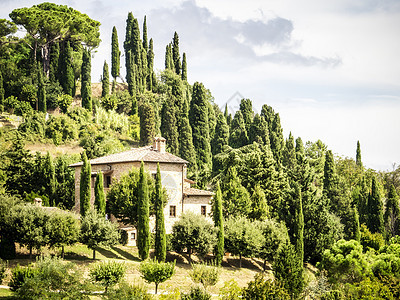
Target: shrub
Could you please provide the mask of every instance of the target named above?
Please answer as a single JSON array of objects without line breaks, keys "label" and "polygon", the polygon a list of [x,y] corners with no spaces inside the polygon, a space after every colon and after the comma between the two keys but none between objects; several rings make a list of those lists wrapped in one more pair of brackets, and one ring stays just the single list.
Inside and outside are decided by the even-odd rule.
[{"label": "shrub", "polygon": [[47,84],[46,85],[46,101],[47,107],[53,109],[60,105],[59,104],[58,97],[63,94],[63,90],[58,81],[54,82],[51,82]]},{"label": "shrub", "polygon": [[18,128],[19,131],[32,134],[36,134],[43,138],[45,137],[46,121],[45,117],[45,113],[41,112],[32,112],[32,113],[26,116],[24,121]]},{"label": "shrub", "polygon": [[73,120],[75,121],[81,126],[85,125],[91,121],[92,117],[92,116],[91,112],[81,107],[70,107],[67,111],[67,115]]},{"label": "shrub", "polygon": [[2,284],[4,277],[5,279],[5,274],[7,267],[7,262],[2,260],[1,258],[0,260],[0,284]]},{"label": "shrub", "polygon": [[112,110],[108,111],[101,107],[96,107],[95,124],[99,125],[100,126],[105,130],[110,129],[119,133],[124,134],[128,133],[129,127],[129,117],[123,114],[120,114]]},{"label": "shrub", "polygon": [[362,224],[360,228],[361,234],[360,242],[363,247],[365,252],[368,248],[371,248],[377,251],[382,247],[385,245],[385,241],[381,233],[371,233],[368,229],[365,224]]},{"label": "shrub", "polygon": [[184,293],[181,297],[181,300],[209,300],[211,299],[211,295],[205,290],[199,287],[192,287],[189,293],[185,294]]},{"label": "shrub", "polygon": [[67,113],[67,111],[69,107],[72,103],[73,99],[72,96],[64,94],[59,94],[57,97],[57,101],[58,105],[63,113]]},{"label": "shrub", "polygon": [[90,271],[90,275],[93,281],[98,282],[105,287],[105,292],[107,292],[108,288],[120,282],[124,275],[125,275],[126,267],[123,263],[120,263],[112,261],[104,262],[98,264]]},{"label": "shrub", "polygon": [[192,280],[196,283],[201,283],[205,289],[209,286],[213,286],[214,285],[218,282],[219,276],[219,271],[220,271],[218,267],[214,265],[200,264],[192,264],[192,271],[190,272],[190,276]]},{"label": "shrub", "polygon": [[150,283],[155,283],[155,294],[157,294],[158,284],[164,282],[170,278],[171,278],[174,273],[175,266],[175,262],[166,263],[162,262],[158,262],[155,260],[146,260],[141,263],[139,270],[145,280]]},{"label": "shrub", "polygon": [[18,265],[12,271],[12,275],[11,280],[9,284],[11,292],[12,291],[17,291],[25,282],[28,278],[32,278],[36,275],[36,270],[31,267],[22,267]]},{"label": "shrub", "polygon": [[288,293],[278,281],[274,281],[270,279],[266,279],[263,273],[258,273],[260,274],[256,274],[254,280],[248,283],[248,286],[243,289],[243,299],[251,300],[264,299],[279,299],[283,300],[287,299],[287,300],[291,299]]},{"label": "shrub", "polygon": [[120,284],[118,288],[114,289],[110,289],[106,295],[104,295],[105,298],[115,300],[113,299],[124,300],[150,300],[154,298],[146,292],[148,291],[143,287],[134,285],[129,285],[128,283],[124,282]]},{"label": "shrub", "polygon": [[77,130],[76,123],[72,119],[67,116],[63,115],[57,117],[51,116],[47,123],[46,136],[49,138],[53,139],[54,145],[58,145],[63,142],[68,140],[72,140],[77,138]]},{"label": "shrub", "polygon": [[230,280],[225,282],[222,288],[220,290],[220,298],[223,300],[239,300],[241,299],[242,291],[237,282],[233,279]]}]

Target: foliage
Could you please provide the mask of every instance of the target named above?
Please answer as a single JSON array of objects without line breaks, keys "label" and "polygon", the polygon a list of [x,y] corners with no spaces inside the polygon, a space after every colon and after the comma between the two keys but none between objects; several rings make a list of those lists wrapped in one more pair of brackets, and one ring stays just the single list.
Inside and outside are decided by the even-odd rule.
[{"label": "foliage", "polygon": [[194,252],[200,255],[204,255],[211,252],[216,242],[216,233],[213,225],[208,222],[204,216],[192,213],[193,212],[187,212],[182,214],[179,220],[174,223],[172,230],[172,236],[171,241],[173,249],[178,252],[182,252],[186,248],[190,258],[191,253]]},{"label": "foliage", "polygon": [[153,107],[148,103],[141,103],[139,106],[140,128],[140,141],[142,145],[148,145],[152,143],[155,135],[155,112]]},{"label": "foliage", "polygon": [[378,183],[375,175],[372,179],[371,191],[369,195],[368,204],[368,221],[367,225],[369,229],[373,233],[379,233],[384,234],[384,226],[383,209],[383,205],[380,192]]},{"label": "foliage", "polygon": [[87,214],[90,209],[91,189],[91,165],[87,158],[86,153],[87,152],[83,152],[82,157],[83,163],[81,167],[80,178],[80,213],[83,217]]},{"label": "foliage", "polygon": [[279,299],[283,300],[288,299],[286,300],[292,299],[288,293],[279,281],[275,280],[267,279],[263,273],[259,273],[255,275],[254,280],[248,283],[247,287],[243,288],[243,299],[249,300],[268,299]]},{"label": "foliage", "polygon": [[166,236],[164,216],[164,204],[166,200],[164,196],[161,181],[161,176],[159,163],[157,163],[157,170],[155,182],[155,196],[154,194],[155,206],[156,221],[155,229],[156,233],[155,234],[155,256],[156,260],[160,262],[164,262],[166,257]]},{"label": "foliage", "polygon": [[147,290],[143,287],[135,285],[131,285],[125,282],[123,282],[118,285],[118,288],[115,288],[108,290],[107,294],[103,295],[107,299],[113,300],[115,299],[124,300],[149,300],[153,299],[152,295],[148,294]]},{"label": "foliage", "polygon": [[125,275],[126,267],[123,263],[112,261],[105,261],[107,262],[102,262],[94,266],[90,271],[90,276],[93,281],[98,282],[105,287],[105,292],[107,293],[108,288],[120,282]]},{"label": "foliage", "polygon": [[116,28],[114,25],[112,32],[112,49],[111,53],[112,59],[112,64],[111,73],[115,80],[120,74],[120,57],[121,53],[119,49],[118,41],[118,37]]},{"label": "foliage", "polygon": [[3,280],[5,277],[5,273],[7,269],[8,264],[6,263],[8,262],[4,261],[0,258],[0,285],[2,284]]},{"label": "foliage", "polygon": [[144,260],[148,258],[149,254],[150,240],[149,217],[149,191],[147,181],[147,177],[144,170],[144,164],[142,160],[139,173],[138,190],[138,197],[137,214],[138,218],[137,227],[137,246],[139,254],[140,259]]},{"label": "foliage", "polygon": [[383,237],[380,233],[371,233],[368,229],[365,224],[361,224],[361,235],[360,242],[363,247],[365,250],[372,249],[378,251],[381,247],[385,245],[385,241]]},{"label": "foliage", "polygon": [[63,115],[56,117],[51,115],[46,124],[46,131],[45,133],[48,138],[52,139],[55,145],[59,145],[63,142],[76,139],[77,137],[77,128],[75,122],[65,115]]},{"label": "foliage", "polygon": [[102,85],[102,92],[101,96],[106,99],[109,97],[110,91],[110,86],[109,73],[109,69],[108,65],[106,61],[104,61],[103,70],[103,74],[101,79]]},{"label": "foliage", "polygon": [[67,113],[68,109],[72,103],[73,99],[70,95],[63,94],[59,94],[57,97],[57,101],[58,105],[63,113]]},{"label": "foliage", "polygon": [[36,270],[31,267],[24,267],[17,265],[12,271],[12,275],[11,280],[9,284],[9,286],[12,291],[16,291],[25,283],[28,278],[31,278],[35,276]]},{"label": "foliage", "polygon": [[139,270],[143,278],[149,283],[155,283],[155,294],[157,294],[158,285],[163,282],[171,278],[174,273],[175,266],[175,262],[163,263],[165,262],[158,262],[155,260],[148,260],[141,262]]},{"label": "foliage", "polygon": [[106,209],[106,203],[104,190],[103,181],[103,173],[99,171],[96,175],[95,190],[95,199],[94,204],[95,208],[98,212],[101,215],[105,215]]},{"label": "foliage", "polygon": [[98,246],[110,246],[116,244],[119,240],[119,234],[117,224],[112,223],[104,218],[104,216],[98,215],[96,211],[90,210],[82,219],[80,233],[80,241],[84,244],[89,248],[93,250],[93,259],[95,259],[95,248]]},{"label": "foliage", "polygon": [[214,285],[218,282],[219,278],[220,268],[212,264],[209,265],[205,263],[202,264],[192,264],[192,270],[189,274],[192,280],[196,283],[201,283],[206,290],[208,286],[212,286]]},{"label": "foliage", "polygon": [[220,299],[225,300],[237,300],[241,299],[242,294],[242,290],[239,286],[237,282],[233,279],[232,279],[228,281],[225,281],[223,286],[224,287],[220,288]]},{"label": "foliage", "polygon": [[216,188],[215,197],[213,201],[212,210],[214,225],[218,230],[217,233],[217,244],[215,248],[214,249],[215,260],[217,265],[220,266],[222,262],[224,254],[224,222],[222,210],[222,198],[220,186],[218,181],[216,185]]},{"label": "foliage", "polygon": [[129,131],[129,117],[124,114],[120,114],[112,110],[108,111],[100,107],[96,107],[96,113],[94,121],[94,123],[105,130],[110,129],[119,133],[123,134],[127,134]]},{"label": "foliage", "polygon": [[181,300],[209,300],[211,299],[211,295],[205,290],[203,288],[197,287],[192,287],[188,294],[181,294]]}]

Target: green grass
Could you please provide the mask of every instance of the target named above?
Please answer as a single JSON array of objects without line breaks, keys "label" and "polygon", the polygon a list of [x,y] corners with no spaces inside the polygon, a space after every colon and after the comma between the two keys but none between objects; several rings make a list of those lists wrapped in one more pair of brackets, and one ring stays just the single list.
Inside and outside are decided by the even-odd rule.
[{"label": "green grass", "polygon": [[6,289],[0,288],[0,299],[15,299],[13,295],[14,295],[14,293],[8,289]]}]

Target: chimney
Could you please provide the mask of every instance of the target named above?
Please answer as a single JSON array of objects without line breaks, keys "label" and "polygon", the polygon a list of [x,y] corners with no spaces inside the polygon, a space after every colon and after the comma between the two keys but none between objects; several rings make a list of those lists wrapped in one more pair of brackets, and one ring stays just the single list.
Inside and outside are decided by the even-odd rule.
[{"label": "chimney", "polygon": [[41,208],[42,204],[42,199],[40,198],[34,198],[34,203],[36,206],[40,206]]},{"label": "chimney", "polygon": [[153,149],[155,151],[157,151],[161,153],[165,153],[166,141],[166,139],[162,137],[156,137],[154,138]]}]

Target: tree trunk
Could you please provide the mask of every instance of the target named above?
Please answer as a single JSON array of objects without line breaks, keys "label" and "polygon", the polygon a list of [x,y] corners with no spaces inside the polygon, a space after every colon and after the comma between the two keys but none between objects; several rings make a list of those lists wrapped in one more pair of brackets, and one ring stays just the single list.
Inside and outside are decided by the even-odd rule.
[{"label": "tree trunk", "polygon": [[242,266],[242,254],[239,254],[239,268],[243,267]]},{"label": "tree trunk", "polygon": [[95,260],[96,259],[95,254],[96,254],[96,250],[94,248],[93,250],[93,260]]},{"label": "tree trunk", "polygon": [[44,74],[45,74],[47,78],[49,78],[50,60],[50,48],[48,44],[44,45],[43,45],[41,49],[42,61]]},{"label": "tree trunk", "polygon": [[266,267],[266,261],[264,258],[263,266],[263,270],[265,273]]},{"label": "tree trunk", "polygon": [[64,250],[64,245],[61,246],[62,250],[61,255],[62,259],[64,259],[65,249]]},{"label": "tree trunk", "polygon": [[155,283],[155,294],[157,294],[158,288],[158,283]]},{"label": "tree trunk", "polygon": [[32,259],[32,246],[29,246],[29,259]]}]

